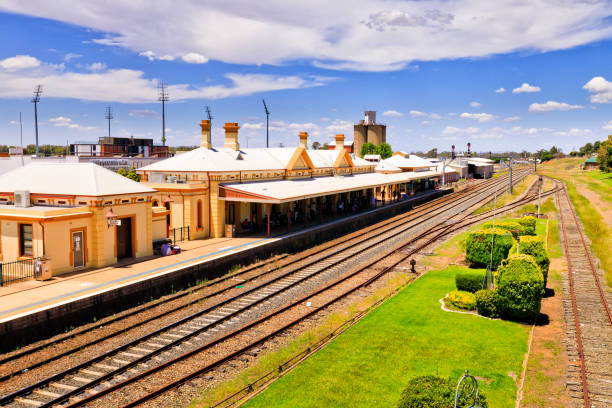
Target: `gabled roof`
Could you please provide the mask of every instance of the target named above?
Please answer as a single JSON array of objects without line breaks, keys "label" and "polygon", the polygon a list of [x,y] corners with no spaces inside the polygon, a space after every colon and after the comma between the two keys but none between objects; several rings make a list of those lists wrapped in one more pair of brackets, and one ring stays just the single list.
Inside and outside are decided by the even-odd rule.
[{"label": "gabled roof", "polygon": [[596,157],[591,157],[584,162],[586,163],[596,163],[597,165],[598,161]]},{"label": "gabled roof", "polygon": [[414,155],[409,155],[405,157],[401,155],[394,155],[389,158],[383,161],[388,162],[393,165],[400,168],[427,168],[434,167],[434,164],[418,156]]},{"label": "gabled roof", "polygon": [[154,193],[155,191],[143,185],[93,163],[32,163],[1,175],[0,180],[0,192],[11,192],[25,190],[35,194],[90,196],[101,196],[146,193]]},{"label": "gabled roof", "polygon": [[375,168],[375,171],[381,173],[398,173],[403,171],[398,167],[393,164],[389,161],[385,160],[379,162]]}]

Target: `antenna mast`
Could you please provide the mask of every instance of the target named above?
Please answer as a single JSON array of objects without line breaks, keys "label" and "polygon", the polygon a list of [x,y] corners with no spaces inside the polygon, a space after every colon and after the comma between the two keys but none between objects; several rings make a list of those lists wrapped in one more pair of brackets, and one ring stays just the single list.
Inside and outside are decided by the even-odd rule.
[{"label": "antenna mast", "polygon": [[266,103],[264,99],[262,99],[262,100],[266,114],[266,146],[268,149],[269,145],[269,117],[270,113],[267,107]]},{"label": "antenna mast", "polygon": [[207,118],[211,124],[211,129],[212,127],[212,122],[213,116],[212,118],[210,107],[208,105],[205,107],[205,111],[207,115]]},{"label": "antenna mast", "polygon": [[35,104],[34,105],[35,109],[35,141],[36,145],[35,154],[37,158],[39,154],[39,142],[38,131],[37,110],[37,105],[40,100],[40,96],[42,93],[42,85],[37,85],[34,91],[34,95],[32,100],[30,101]]},{"label": "antenna mast", "polygon": [[108,136],[110,140],[111,134],[111,130],[110,132],[111,126],[111,120],[113,119],[112,108],[111,106],[107,106],[106,109],[105,117],[108,121]]},{"label": "antenna mast", "polygon": [[168,92],[165,85],[161,80],[158,85],[159,95],[158,100],[162,102],[162,145],[166,146],[165,145],[166,140],[165,133],[165,102],[169,100],[169,97]]}]

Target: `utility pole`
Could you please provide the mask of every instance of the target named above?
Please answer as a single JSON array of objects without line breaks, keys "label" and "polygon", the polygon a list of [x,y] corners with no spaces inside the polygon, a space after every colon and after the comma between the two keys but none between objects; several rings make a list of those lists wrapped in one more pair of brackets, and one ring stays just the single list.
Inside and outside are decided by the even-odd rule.
[{"label": "utility pole", "polygon": [[168,92],[165,85],[161,80],[158,85],[159,95],[158,100],[162,102],[162,145],[166,146],[165,145],[166,140],[165,133],[165,102],[169,100],[169,97]]},{"label": "utility pole", "polygon": [[264,99],[262,99],[266,115],[266,146],[268,149],[269,145],[269,117],[270,113],[268,109]]},{"label": "utility pole", "polygon": [[32,100],[30,101],[34,103],[35,111],[35,156],[38,157],[39,153],[39,138],[38,133],[37,110],[37,105],[40,100],[40,96],[42,93],[42,85],[37,85],[34,91],[34,95]]},{"label": "utility pole", "polygon": [[111,106],[107,106],[106,109],[105,117],[108,121],[108,136],[110,140],[111,134],[111,120],[113,119],[112,108]]},{"label": "utility pole", "polygon": [[541,195],[543,179],[542,176],[539,176],[539,180],[538,199],[538,204],[537,219],[539,219],[541,204]]},{"label": "utility pole", "polygon": [[510,157],[508,167],[509,165],[509,193],[512,194],[513,194],[513,190],[512,175],[512,163],[513,159],[514,158]]}]

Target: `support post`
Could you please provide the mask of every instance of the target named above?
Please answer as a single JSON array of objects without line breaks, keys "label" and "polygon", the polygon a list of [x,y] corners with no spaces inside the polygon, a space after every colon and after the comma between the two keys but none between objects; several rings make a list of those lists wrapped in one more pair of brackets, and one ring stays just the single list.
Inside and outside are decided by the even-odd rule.
[{"label": "support post", "polygon": [[271,204],[267,204],[267,236],[269,237],[271,236],[270,229],[271,208]]}]

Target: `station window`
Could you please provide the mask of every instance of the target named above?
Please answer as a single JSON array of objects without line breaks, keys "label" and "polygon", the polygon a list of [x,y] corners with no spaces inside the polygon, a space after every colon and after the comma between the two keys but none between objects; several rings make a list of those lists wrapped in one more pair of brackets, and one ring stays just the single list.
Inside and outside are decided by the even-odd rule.
[{"label": "station window", "polygon": [[85,201],[79,201],[78,204],[81,205],[87,205],[87,202]]},{"label": "station window", "polygon": [[199,229],[203,228],[202,200],[198,200],[197,205],[197,228]]},{"label": "station window", "polygon": [[19,229],[20,251],[20,256],[33,256],[33,244],[32,246],[33,238],[33,233],[32,224],[19,224]]},{"label": "station window", "polygon": [[66,201],[64,200],[60,200],[59,199],[58,204],[66,204]]},{"label": "station window", "polygon": [[129,199],[125,199],[120,202],[124,203],[129,203]]}]

